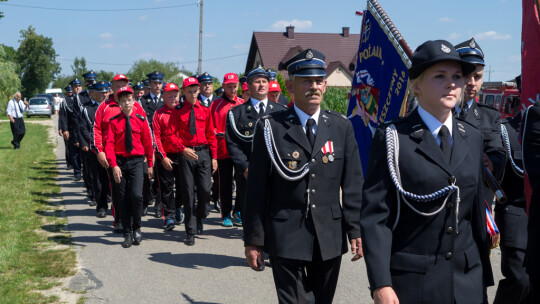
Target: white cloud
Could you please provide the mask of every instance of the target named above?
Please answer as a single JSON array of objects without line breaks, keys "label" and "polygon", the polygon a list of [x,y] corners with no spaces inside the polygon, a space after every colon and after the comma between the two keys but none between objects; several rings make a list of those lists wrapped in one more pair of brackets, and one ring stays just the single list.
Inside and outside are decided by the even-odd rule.
[{"label": "white cloud", "polygon": [[474,36],[475,39],[482,40],[507,40],[512,38],[510,34],[505,34],[499,33],[495,31],[486,31],[488,32],[478,33],[475,35]]},{"label": "white cloud", "polygon": [[103,33],[99,35],[99,38],[106,39],[110,39],[114,36],[110,33]]},{"label": "white cloud", "polygon": [[311,28],[313,24],[312,21],[308,20],[302,20],[294,19],[289,21],[285,20],[279,20],[275,22],[272,26],[273,29],[278,30],[284,31],[287,26],[291,25],[295,27],[295,30],[303,30]]},{"label": "white cloud", "polygon": [[143,15],[138,18],[140,20],[147,20],[148,19],[148,15]]},{"label": "white cloud", "polygon": [[130,47],[129,43],[122,43],[121,45],[120,43],[120,47],[125,48],[129,48]]},{"label": "white cloud", "polygon": [[104,44],[100,45],[100,48],[112,48],[115,46],[111,43],[106,43],[108,44]]},{"label": "white cloud", "polygon": [[447,38],[447,40],[454,40],[459,38],[463,35],[462,34],[454,32],[450,34]]},{"label": "white cloud", "polygon": [[450,23],[455,21],[456,20],[449,17],[442,17],[444,18],[439,18],[438,21],[442,23]]}]

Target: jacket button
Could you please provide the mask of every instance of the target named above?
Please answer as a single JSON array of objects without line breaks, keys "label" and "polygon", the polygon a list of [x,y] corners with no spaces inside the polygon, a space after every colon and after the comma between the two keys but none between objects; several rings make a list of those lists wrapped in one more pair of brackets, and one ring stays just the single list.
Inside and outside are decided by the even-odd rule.
[{"label": "jacket button", "polygon": [[448,260],[451,259],[453,255],[452,256],[452,252],[448,252],[445,254],[445,258]]},{"label": "jacket button", "polygon": [[317,176],[313,173],[311,176],[312,179],[313,177],[313,179]]},{"label": "jacket button", "polygon": [[456,180],[455,176],[451,176],[449,179],[449,181],[452,185],[453,184],[457,181]]},{"label": "jacket button", "polygon": [[451,234],[453,231],[453,227],[449,226],[451,227],[447,227],[446,229],[446,233],[448,234]]},{"label": "jacket button", "polygon": [[313,205],[311,206],[314,211],[316,208],[317,208],[315,204],[311,204]]},{"label": "jacket button", "polygon": [[311,192],[312,194],[316,194],[316,190],[314,189],[312,189]]},{"label": "jacket button", "polygon": [[311,162],[314,163],[317,161],[314,159],[312,159]]},{"label": "jacket button", "polygon": [[447,208],[452,208],[454,206],[453,202],[448,202],[446,205]]},{"label": "jacket button", "polygon": [[510,208],[506,207],[504,209],[505,212],[509,211],[509,209]]}]

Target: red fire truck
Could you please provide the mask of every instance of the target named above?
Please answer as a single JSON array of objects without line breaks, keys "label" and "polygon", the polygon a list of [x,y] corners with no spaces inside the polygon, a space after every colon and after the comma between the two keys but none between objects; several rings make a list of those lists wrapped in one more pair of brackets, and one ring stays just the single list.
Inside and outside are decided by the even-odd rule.
[{"label": "red fire truck", "polygon": [[520,112],[520,95],[515,82],[484,82],[479,95],[479,102],[496,108],[501,113],[501,118],[512,117]]}]

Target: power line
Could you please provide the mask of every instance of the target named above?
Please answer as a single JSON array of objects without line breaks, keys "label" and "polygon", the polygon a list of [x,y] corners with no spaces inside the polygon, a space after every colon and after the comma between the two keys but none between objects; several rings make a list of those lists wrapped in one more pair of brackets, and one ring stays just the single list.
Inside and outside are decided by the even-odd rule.
[{"label": "power line", "polygon": [[168,6],[159,7],[137,8],[133,8],[111,9],[89,9],[67,8],[56,8],[36,6],[23,5],[15,4],[0,2],[1,5],[9,6],[26,8],[41,9],[47,10],[66,11],[92,12],[115,12],[134,11],[151,10],[168,9],[181,7],[192,6],[197,6],[199,3],[193,3],[180,5]]},{"label": "power line", "polygon": [[[86,61],[86,63],[91,64],[107,65],[118,66],[130,66],[134,64],[132,63],[128,63],[130,64],[124,63],[112,63],[100,62]],[[231,58],[242,56],[243,56],[249,53],[243,53],[239,54],[208,59],[203,60],[205,61],[213,61]],[[176,64],[183,64],[196,63],[199,61],[197,60],[193,60],[195,61],[176,62]],[[74,62],[76,60],[72,59],[62,58],[58,58],[59,60],[66,61]]]}]

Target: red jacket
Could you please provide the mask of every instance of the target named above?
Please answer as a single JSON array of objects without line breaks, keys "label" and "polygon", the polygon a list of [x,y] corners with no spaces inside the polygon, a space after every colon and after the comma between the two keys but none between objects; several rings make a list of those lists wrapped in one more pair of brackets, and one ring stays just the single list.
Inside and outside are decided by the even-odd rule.
[{"label": "red jacket", "polygon": [[[96,112],[94,123],[94,140],[92,149],[94,149],[97,153],[101,152],[105,152],[104,149],[107,137],[109,125],[110,120],[115,116],[121,113],[121,109],[115,100],[111,96],[111,98],[100,104]],[[146,114],[139,103],[134,102],[133,111],[146,117]]]},{"label": "red jacket", "polygon": [[146,156],[149,168],[153,167],[153,148],[152,135],[145,115],[141,115],[132,110],[130,117],[130,121],[132,129],[132,137],[133,149],[131,152],[127,152],[125,148],[125,135],[126,115],[122,112],[111,119],[109,125],[105,147],[106,158],[112,169],[117,165],[117,155],[123,157]]},{"label": "red jacket", "polygon": [[186,147],[193,147],[208,144],[209,146],[211,157],[215,159],[217,154],[217,143],[210,110],[204,106],[202,106],[198,100],[194,104],[196,132],[194,136],[191,135],[190,128],[189,115],[193,105],[186,101],[183,107],[173,113],[172,119],[176,122],[176,129],[179,136],[180,148],[180,152],[183,152]]},{"label": "red jacket", "polygon": [[177,112],[178,110],[174,108],[170,110],[167,106],[163,106],[154,113],[152,126],[153,125],[154,140],[155,140],[157,148],[157,156],[161,159],[167,158],[167,153],[180,153],[180,143],[178,134],[176,126],[172,125],[176,122],[170,118],[179,115],[172,112]]},{"label": "red jacket", "polygon": [[217,159],[225,159],[230,157],[228,151],[226,147],[226,141],[225,137],[226,127],[227,115],[230,109],[235,106],[242,104],[244,100],[236,96],[232,101],[225,96],[212,102],[210,109],[212,116],[213,123],[215,132],[217,139]]}]

